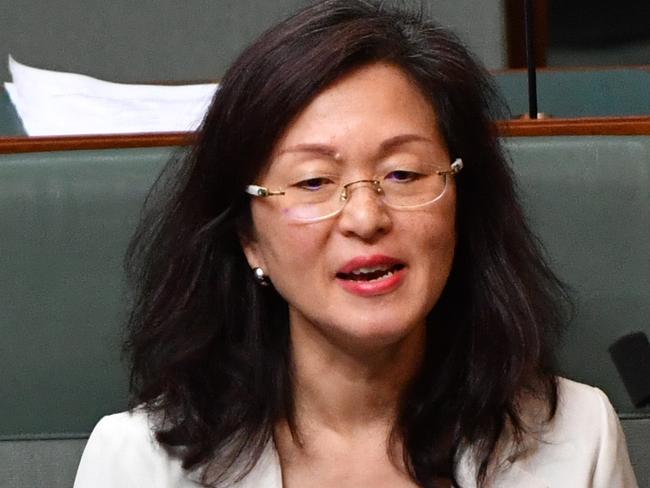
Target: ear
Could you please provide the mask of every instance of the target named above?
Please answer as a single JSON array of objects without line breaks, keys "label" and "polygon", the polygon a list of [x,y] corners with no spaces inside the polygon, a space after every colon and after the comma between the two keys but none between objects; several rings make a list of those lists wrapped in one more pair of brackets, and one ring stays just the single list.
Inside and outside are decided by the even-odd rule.
[{"label": "ear", "polygon": [[259,247],[259,243],[254,235],[254,231],[243,232],[239,231],[239,241],[248,263],[251,269],[259,267],[266,271],[265,261]]}]

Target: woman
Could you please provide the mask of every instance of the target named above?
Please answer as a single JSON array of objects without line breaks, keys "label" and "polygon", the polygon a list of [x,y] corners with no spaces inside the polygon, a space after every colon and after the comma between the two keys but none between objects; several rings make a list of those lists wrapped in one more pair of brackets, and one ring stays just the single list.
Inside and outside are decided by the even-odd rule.
[{"label": "woman", "polygon": [[126,346],[132,362],[132,411],[103,418],[91,436],[77,475],[76,487],[150,486],[163,487],[210,486],[249,487],[636,486],[619,424],[607,398],[598,390],[554,377],[552,350],[563,321],[564,289],[546,265],[522,215],[507,165],[493,130],[494,94],[485,72],[452,34],[420,18],[360,0],[335,0],[316,3],[275,27],[244,52],[225,75],[194,149],[178,168],[170,166],[133,243],[128,258],[137,293]]}]

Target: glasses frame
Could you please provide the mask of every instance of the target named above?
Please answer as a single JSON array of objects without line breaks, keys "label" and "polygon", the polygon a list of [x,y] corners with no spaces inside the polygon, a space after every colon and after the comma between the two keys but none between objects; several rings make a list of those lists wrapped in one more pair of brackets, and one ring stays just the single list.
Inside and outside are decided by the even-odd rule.
[{"label": "glasses frame", "polygon": [[[311,219],[304,219],[292,217],[292,220],[308,223],[317,222],[334,217],[342,211],[349,198],[349,189],[353,186],[359,184],[370,184],[377,195],[383,195],[384,193],[380,180],[375,179],[363,179],[350,182],[341,187],[340,199],[343,203],[339,209],[329,214]],[[456,158],[451,164],[449,170],[437,170],[436,174],[445,177],[445,185],[443,191],[435,199],[421,204],[405,206],[394,205],[381,200],[385,205],[396,210],[410,210],[420,208],[432,204],[441,198],[445,193],[447,186],[447,176],[453,176],[460,172],[463,168],[464,164],[461,158]],[[256,198],[264,198],[276,196],[281,196],[287,193],[283,190],[274,190],[261,186],[252,184],[245,187],[245,193]]]}]

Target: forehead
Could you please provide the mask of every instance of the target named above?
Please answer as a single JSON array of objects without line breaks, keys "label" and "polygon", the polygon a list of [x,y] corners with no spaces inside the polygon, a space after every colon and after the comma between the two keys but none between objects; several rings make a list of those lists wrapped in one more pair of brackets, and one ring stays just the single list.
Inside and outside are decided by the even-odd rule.
[{"label": "forehead", "polygon": [[271,162],[292,148],[303,146],[320,146],[323,153],[330,152],[332,157],[346,159],[358,155],[364,151],[369,152],[379,150],[388,140],[406,136],[412,140],[428,140],[430,145],[442,155],[446,154],[446,145],[439,131],[435,110],[419,88],[401,69],[389,64],[379,63],[359,68],[342,77],[317,95],[287,128],[273,149]]}]

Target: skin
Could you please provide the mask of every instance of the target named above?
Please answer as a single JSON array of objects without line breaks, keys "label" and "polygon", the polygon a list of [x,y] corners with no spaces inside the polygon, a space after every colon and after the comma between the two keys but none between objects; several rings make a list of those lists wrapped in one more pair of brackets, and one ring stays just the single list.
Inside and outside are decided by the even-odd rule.
[{"label": "skin", "polygon": [[[295,373],[296,414],[301,443],[295,441],[284,423],[277,425],[275,439],[281,463],[285,487],[414,486],[402,464],[400,442],[389,443],[400,395],[421,364],[426,331],[425,320],[443,290],[452,265],[455,245],[455,186],[451,177],[443,197],[433,204],[410,211],[390,209],[364,184],[355,188],[342,212],[337,217],[313,223],[296,223],[282,213],[278,198],[252,199],[253,231],[241,241],[250,267],[261,267],[289,305],[291,341]],[[297,165],[318,162],[341,165],[347,182],[375,177],[385,162],[397,158],[424,158],[448,168],[451,158],[437,126],[436,115],[426,98],[401,70],[388,64],[379,63],[362,67],[345,76],[320,93],[290,125],[274,149],[270,162],[255,183],[276,188],[279,177]],[[342,266],[357,256],[383,255],[397,258],[405,264],[402,280],[385,293],[362,297],[344,289],[335,276]],[[387,151],[384,146],[388,140],[394,143]]]}]

